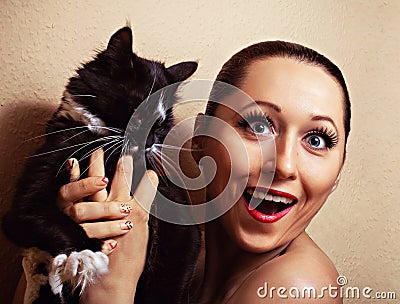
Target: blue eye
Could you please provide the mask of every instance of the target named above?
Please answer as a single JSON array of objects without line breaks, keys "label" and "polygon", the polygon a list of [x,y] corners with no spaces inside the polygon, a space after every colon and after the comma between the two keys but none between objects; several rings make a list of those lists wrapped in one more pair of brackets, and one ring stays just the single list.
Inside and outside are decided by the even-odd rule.
[{"label": "blue eye", "polygon": [[254,123],[249,123],[249,126],[254,133],[257,134],[264,135],[268,134],[272,134],[272,131],[269,124],[262,122],[252,122]]},{"label": "blue eye", "polygon": [[333,148],[337,145],[338,141],[338,137],[335,132],[324,127],[320,128],[317,128],[313,130],[310,131],[304,139],[304,140],[310,147],[311,148],[315,150],[327,150]]},{"label": "blue eye", "polygon": [[249,132],[253,135],[260,136],[270,135],[274,135],[275,133],[274,127],[271,119],[263,113],[258,111],[254,111],[249,114],[245,115],[244,116],[242,120],[238,122],[239,126],[248,132]]},{"label": "blue eye", "polygon": [[326,141],[325,140],[322,136],[316,135],[312,135],[308,137],[307,142],[312,148],[319,149],[326,149],[327,147]]}]

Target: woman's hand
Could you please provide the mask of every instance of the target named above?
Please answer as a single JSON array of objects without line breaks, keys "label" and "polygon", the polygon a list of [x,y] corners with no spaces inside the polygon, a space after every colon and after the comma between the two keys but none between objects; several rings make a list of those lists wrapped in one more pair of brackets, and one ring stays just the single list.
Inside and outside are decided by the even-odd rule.
[{"label": "woman's hand", "polygon": [[[149,214],[142,206],[149,210],[156,193],[158,182],[157,175],[152,171],[148,171],[143,177],[133,197],[130,196],[130,188],[133,169],[133,157],[125,156],[119,160],[109,194],[105,189],[107,182],[104,178],[103,150],[98,150],[91,156],[91,165],[88,178],[65,185],[60,189],[58,202],[61,209],[81,225],[90,237],[103,238],[114,238],[106,241],[102,251],[108,253],[114,249],[118,241],[118,249],[110,256],[109,273],[102,277],[101,281],[90,287],[83,293],[82,300],[89,303],[113,302],[118,303],[133,303],[137,282],[143,270],[145,262],[149,232],[148,227]],[[71,177],[74,181],[79,175],[79,167],[76,161],[71,170]],[[83,197],[88,197],[90,202],[80,202]]]},{"label": "woman's hand", "polygon": [[[108,179],[105,175],[103,150],[99,149],[93,153],[90,159],[90,166],[88,172],[89,177],[79,180],[80,172],[79,162],[75,159],[68,160],[71,178],[71,183],[65,185],[61,187],[58,197],[58,205],[61,210],[82,226],[89,237],[93,238],[106,239],[102,251],[107,254],[111,253],[115,249],[117,242],[111,238],[124,234],[129,232],[130,223],[125,218],[129,215],[132,210],[132,206],[130,202],[131,198],[126,197],[124,202],[121,200],[113,200],[113,196],[107,194],[106,187],[108,183]],[[114,190],[118,192],[116,183],[114,183]],[[84,202],[84,198],[90,200]]]}]

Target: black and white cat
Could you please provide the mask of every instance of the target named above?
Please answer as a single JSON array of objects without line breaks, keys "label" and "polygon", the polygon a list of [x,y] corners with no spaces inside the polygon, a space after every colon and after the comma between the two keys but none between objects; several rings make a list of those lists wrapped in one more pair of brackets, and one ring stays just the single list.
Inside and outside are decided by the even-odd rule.
[{"label": "black and white cat", "polygon": [[[162,63],[141,58],[132,52],[132,30],[128,27],[124,27],[116,32],[111,38],[106,49],[97,54],[95,58],[77,70],[77,75],[70,79],[61,105],[46,126],[46,141],[26,163],[22,174],[18,182],[12,207],[3,220],[3,229],[8,237],[19,246],[26,248],[35,247],[49,253],[61,263],[70,255],[90,251],[89,256],[98,255],[96,262],[107,268],[108,258],[100,253],[103,241],[88,237],[83,228],[58,209],[56,202],[57,194],[61,186],[69,182],[69,173],[65,168],[66,159],[73,157],[79,160],[81,172],[85,172],[91,152],[100,147],[104,148],[106,163],[106,176],[112,177],[121,152],[124,132],[133,113],[150,94],[168,85],[185,80],[197,70],[197,62],[183,62],[167,68]],[[144,271],[138,285],[135,303],[180,303],[187,302],[191,279],[200,249],[200,233],[198,227],[174,225],[150,216],[150,236],[147,260]],[[145,155],[147,167],[157,171],[154,165],[164,138],[173,125],[173,112],[165,103],[174,97],[161,94],[157,102],[148,103],[141,119],[145,121],[157,116],[156,123],[152,128],[144,147],[136,147],[134,140],[129,143],[130,148]],[[39,296],[35,303],[73,303],[79,301],[79,293],[82,286],[82,280],[78,287],[68,282],[54,283],[51,288],[48,284],[41,287]],[[169,184],[166,179],[160,178],[159,191],[167,197],[182,204],[187,204],[187,199],[183,190]],[[77,257],[82,261],[85,257]],[[50,270],[44,268],[43,273]]]}]

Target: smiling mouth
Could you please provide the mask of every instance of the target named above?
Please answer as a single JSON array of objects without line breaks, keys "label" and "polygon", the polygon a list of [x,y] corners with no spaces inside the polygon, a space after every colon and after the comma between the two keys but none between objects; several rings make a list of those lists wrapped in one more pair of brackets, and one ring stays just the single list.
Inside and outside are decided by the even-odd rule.
[{"label": "smiling mouth", "polygon": [[248,204],[255,205],[256,203],[257,207],[253,210],[257,210],[261,214],[269,216],[282,213],[284,211],[292,207],[297,203],[297,199],[288,197],[289,196],[280,195],[280,191],[269,190],[265,190],[253,189],[249,188],[244,191],[243,196]]}]

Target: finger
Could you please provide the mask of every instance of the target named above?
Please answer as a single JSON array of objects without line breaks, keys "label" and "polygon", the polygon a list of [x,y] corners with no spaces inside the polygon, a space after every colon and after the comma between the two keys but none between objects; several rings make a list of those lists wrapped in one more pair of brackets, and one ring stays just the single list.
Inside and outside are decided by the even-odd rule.
[{"label": "finger", "polygon": [[103,176],[105,175],[104,162],[104,152],[102,148],[100,148],[95,151],[92,154],[90,158],[90,165],[88,171],[88,175],[91,176]]},{"label": "finger", "polygon": [[153,171],[148,169],[142,178],[134,194],[134,198],[137,203],[144,208],[148,212],[150,212],[151,206],[154,200],[157,190],[158,182],[158,178],[157,174]]},{"label": "finger", "polygon": [[[101,148],[99,149],[98,149],[92,154],[90,158],[90,162],[88,172],[88,176],[100,176],[104,177],[105,175],[104,160],[104,152],[102,148]],[[89,201],[100,202],[102,202],[106,200],[108,195],[106,190],[105,188],[88,197]]]},{"label": "finger", "polygon": [[80,224],[90,238],[99,238],[99,239],[116,237],[127,233],[132,229],[133,225],[131,221],[127,220],[116,220],[112,221],[88,223]]},{"label": "finger", "polygon": [[107,255],[108,255],[115,250],[118,244],[118,241],[111,239],[107,239],[109,240],[104,241],[101,251]]},{"label": "finger", "polygon": [[64,213],[71,217],[75,222],[80,223],[88,221],[103,219],[121,219],[129,215],[132,210],[132,206],[128,203],[114,202],[101,203],[95,202],[82,202],[74,204],[64,209]]},{"label": "finger", "polygon": [[58,195],[57,203],[60,208],[64,209],[71,205],[74,202],[80,200],[85,197],[93,194],[105,188],[108,184],[108,180],[104,178],[100,177],[89,177],[84,179],[64,185],[60,189]]},{"label": "finger", "polygon": [[124,155],[119,159],[114,176],[111,187],[109,196],[107,200],[118,200],[127,201],[131,199],[130,192],[131,185],[132,181],[133,171],[133,160],[132,156]]},{"label": "finger", "polygon": [[79,179],[80,175],[80,169],[78,160],[74,158],[70,158],[67,162],[67,168],[70,172],[70,182],[73,182]]}]

